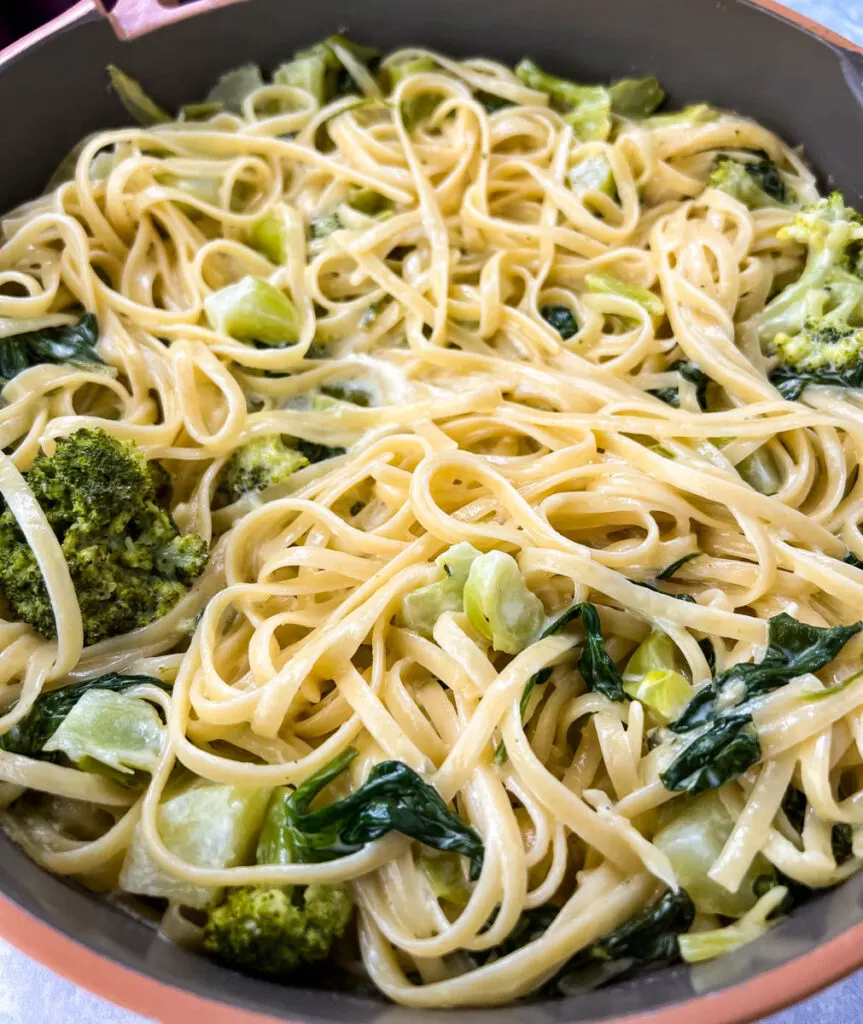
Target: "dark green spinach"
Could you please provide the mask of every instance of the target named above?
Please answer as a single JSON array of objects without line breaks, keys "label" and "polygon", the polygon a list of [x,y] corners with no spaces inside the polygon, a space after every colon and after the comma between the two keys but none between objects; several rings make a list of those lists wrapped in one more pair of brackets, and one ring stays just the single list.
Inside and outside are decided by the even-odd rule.
[{"label": "dark green spinach", "polygon": [[669,565],[656,575],[656,579],[662,581],[670,580],[683,565],[700,556],[700,552],[696,551],[685,555]]},{"label": "dark green spinach", "polygon": [[347,450],[343,447],[333,447],[300,438],[296,439],[296,448],[308,461],[311,464],[319,462],[345,454]]},{"label": "dark green spinach", "polygon": [[680,752],[660,778],[668,790],[695,793],[719,786],[732,779],[760,760],[761,754],[760,744],[747,706],[750,701],[782,686],[801,675],[816,672],[831,662],[847,642],[863,628],[861,621],[850,626],[818,627],[799,622],[783,612],[769,620],[768,649],[761,662],[736,665],[720,674],[694,696],[678,719],[667,728],[678,734],[701,730],[700,734]]},{"label": "dark green spinach", "polygon": [[485,849],[481,837],[448,808],[436,790],[404,763],[397,761],[383,761],[374,767],[365,783],[348,797],[313,811],[308,808],[318,794],[345,770],[358,752],[350,747],[284,798],[284,829],[296,862],[317,863],[348,855],[392,831],[396,831],[438,850],[460,853],[469,859],[471,879],[479,878]]},{"label": "dark green spinach", "polygon": [[788,199],[788,191],[785,183],[775,163],[765,154],[763,158],[757,161],[747,162],[743,164],[745,171],[761,189],[764,193],[777,202],[784,205]]},{"label": "dark green spinach", "polygon": [[95,351],[98,340],[98,327],[95,315],[86,312],[76,324],[56,326],[10,336],[0,339],[0,378],[8,381],[30,367],[46,363],[58,365],[69,364],[83,368],[105,365]]},{"label": "dark green spinach", "polygon": [[815,370],[808,371],[797,369],[789,365],[779,365],[769,375],[769,380],[786,400],[797,400],[808,385],[822,385],[855,389],[863,388],[863,360],[842,368],[832,368],[828,366]]},{"label": "dark green spinach", "polygon": [[688,931],[694,919],[695,908],[687,892],[682,888],[675,892],[667,892],[652,904],[644,908],[604,937],[591,945],[587,951],[591,959],[607,961],[628,960],[640,962],[671,962],[679,957],[678,934]]},{"label": "dark green spinach", "polygon": [[111,673],[89,680],[68,686],[40,695],[27,715],[0,738],[0,749],[25,756],[56,760],[59,755],[40,754],[44,746],[84,694],[92,690],[106,690],[121,692],[134,686],[152,684],[164,687],[162,681],[148,676]]},{"label": "dark green spinach", "polygon": [[558,332],[562,339],[567,340],[576,334],[578,330],[578,324],[573,312],[565,305],[547,305],[540,308],[540,315],[550,326]]},{"label": "dark green spinach", "polygon": [[717,716],[707,729],[685,747],[660,777],[663,784],[669,791],[685,791],[694,794],[718,787],[741,774],[761,759],[761,752],[759,739],[752,723],[752,716],[747,712],[733,712]]},{"label": "dark green spinach", "polygon": [[319,387],[321,394],[334,399],[344,401],[360,407],[367,408],[373,405],[373,395],[367,387],[353,380],[332,381]]},{"label": "dark green spinach", "polygon": [[[685,360],[678,360],[670,366],[669,370],[678,372],[683,379],[695,386],[697,402],[700,409],[706,409],[707,389],[712,381],[696,364]],[[649,393],[675,408],[679,407],[679,390],[676,386],[650,390]]]},{"label": "dark green spinach", "polygon": [[477,90],[475,94],[475,98],[484,108],[489,113],[494,113],[500,110],[514,105],[513,101],[509,100],[505,98],[488,92],[484,90]]}]

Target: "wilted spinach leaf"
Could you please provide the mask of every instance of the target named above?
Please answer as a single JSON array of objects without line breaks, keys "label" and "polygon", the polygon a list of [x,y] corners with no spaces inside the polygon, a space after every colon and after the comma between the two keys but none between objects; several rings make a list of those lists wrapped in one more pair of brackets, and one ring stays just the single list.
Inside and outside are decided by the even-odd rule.
[{"label": "wilted spinach leaf", "polygon": [[0,378],[8,381],[30,367],[46,363],[59,365],[68,364],[84,368],[104,364],[95,349],[98,339],[98,327],[95,315],[86,312],[76,324],[56,326],[14,335],[0,339]]},{"label": "wilted spinach leaf", "polygon": [[469,858],[471,879],[479,878],[484,856],[484,846],[480,836],[448,808],[436,790],[404,763],[397,761],[383,761],[374,767],[365,783],[348,797],[314,811],[308,809],[317,795],[346,769],[358,752],[350,747],[285,797],[284,816],[285,838],[300,863],[317,863],[348,855],[392,831],[396,831],[438,850],[460,853]]}]

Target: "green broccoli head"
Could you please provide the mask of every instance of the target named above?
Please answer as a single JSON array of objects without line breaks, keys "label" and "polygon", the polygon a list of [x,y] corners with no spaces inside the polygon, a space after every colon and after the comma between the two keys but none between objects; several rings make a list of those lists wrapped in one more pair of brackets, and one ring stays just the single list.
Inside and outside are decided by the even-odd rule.
[{"label": "green broccoli head", "polygon": [[845,205],[842,195],[837,192],[801,210],[790,224],[780,230],[779,237],[805,246],[807,251],[804,269],[798,279],[783,289],[752,321],[766,353],[780,357],[778,364],[771,374],[771,380],[787,398],[797,398],[807,384],[818,383],[858,388],[863,380],[863,258],[863,220],[857,212]]},{"label": "green broccoli head", "polygon": [[204,933],[203,948],[217,960],[244,973],[274,977],[288,975],[304,964],[325,959],[334,941],[344,934],[352,914],[352,900],[346,887],[339,885],[313,884],[288,889],[246,887],[230,890],[223,903],[210,911]]},{"label": "green broccoli head", "polygon": [[235,451],[220,475],[217,497],[217,503],[223,505],[229,504],[237,500],[245,493],[259,491],[287,480],[294,472],[308,464],[308,459],[298,451],[286,446],[279,434],[263,436],[247,444]]},{"label": "green broccoli head", "polygon": [[708,180],[708,186],[726,192],[752,210],[785,205],[790,197],[785,182],[775,164],[768,159],[743,162],[730,158],[720,159]]},{"label": "green broccoli head", "polygon": [[798,334],[792,335],[781,333],[773,339],[773,347],[782,364],[804,371],[815,371],[825,369],[838,371],[852,368],[859,362],[863,348],[863,327],[850,327],[845,319],[836,313],[829,313],[823,316],[810,318]]},{"label": "green broccoli head", "polygon": [[[120,442],[101,430],[81,430],[58,442],[51,458],[41,453],[24,477],[60,543],[79,602],[86,644],[131,631],[167,614],[203,570],[207,561],[207,543],[196,535],[180,536],[169,514],[155,502],[161,478],[133,442]],[[9,508],[0,514],[0,588],[17,616],[48,638],[57,636],[49,597],[37,562]]]}]

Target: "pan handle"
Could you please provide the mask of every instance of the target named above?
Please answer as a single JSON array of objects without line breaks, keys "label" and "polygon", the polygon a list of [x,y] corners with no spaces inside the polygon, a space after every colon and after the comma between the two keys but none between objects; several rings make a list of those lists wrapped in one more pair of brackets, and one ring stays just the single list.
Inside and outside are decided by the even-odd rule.
[{"label": "pan handle", "polygon": [[97,6],[108,19],[121,39],[130,39],[150,32],[156,29],[217,8],[241,1],[239,0],[193,0],[185,2],[176,0],[169,6],[157,0],[116,0],[112,3],[108,0],[95,0]]}]

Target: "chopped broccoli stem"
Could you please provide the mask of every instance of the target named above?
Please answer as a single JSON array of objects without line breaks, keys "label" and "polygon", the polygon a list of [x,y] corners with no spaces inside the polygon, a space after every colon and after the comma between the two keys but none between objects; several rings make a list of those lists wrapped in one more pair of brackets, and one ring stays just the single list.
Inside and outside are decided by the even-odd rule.
[{"label": "chopped broccoli stem", "polygon": [[651,115],[661,106],[665,99],[665,91],[656,77],[649,76],[639,79],[621,79],[610,86],[609,91],[613,113],[623,117],[634,118],[642,118]]},{"label": "chopped broccoli stem", "polygon": [[[180,536],[169,514],[157,504],[154,474],[136,444],[117,440],[101,430],[81,430],[57,442],[54,456],[39,455],[24,477],[59,540],[81,608],[87,645],[143,626],[167,614],[202,571],[207,563],[207,543],[195,534]],[[57,634],[49,596],[36,559],[9,508],[0,515],[0,588],[17,616],[51,639]]]}]

